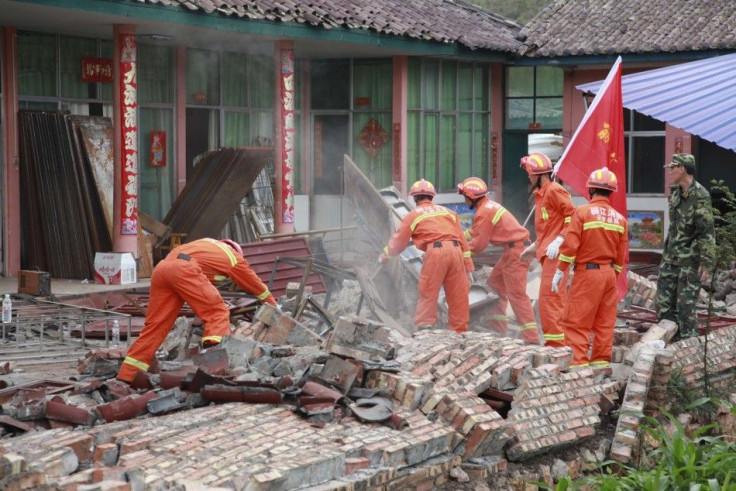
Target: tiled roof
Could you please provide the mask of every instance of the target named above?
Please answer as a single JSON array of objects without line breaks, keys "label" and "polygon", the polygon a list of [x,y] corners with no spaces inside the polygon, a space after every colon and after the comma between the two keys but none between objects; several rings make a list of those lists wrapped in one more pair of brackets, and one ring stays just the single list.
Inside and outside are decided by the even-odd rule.
[{"label": "tiled roof", "polygon": [[461,0],[279,0],[137,0],[143,2],[171,7],[184,7],[190,10],[256,20],[304,23],[324,29],[339,28],[368,30],[385,34],[449,43],[457,43],[472,49],[486,49],[505,52],[516,52],[520,44],[516,38],[521,26],[506,18]]},{"label": "tiled roof", "polygon": [[665,52],[699,51],[717,49],[736,49],[736,1],[694,0],[555,0],[546,7],[521,30],[522,47],[520,53],[532,57],[658,53]]}]

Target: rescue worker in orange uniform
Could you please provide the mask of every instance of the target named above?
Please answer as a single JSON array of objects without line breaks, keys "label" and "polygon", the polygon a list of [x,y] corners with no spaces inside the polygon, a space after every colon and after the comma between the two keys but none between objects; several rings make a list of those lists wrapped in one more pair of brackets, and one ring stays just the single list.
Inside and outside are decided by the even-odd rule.
[{"label": "rescue worker in orange uniform", "polygon": [[140,336],[129,349],[126,357],[117,375],[117,379],[130,383],[139,370],[147,371],[151,360],[171,330],[184,302],[188,303],[197,316],[204,322],[204,332],[201,342],[204,347],[219,344],[223,337],[230,334],[229,311],[213,282],[230,278],[245,291],[254,295],[261,301],[276,306],[276,301],[266,285],[258,277],[244,258],[241,247],[234,241],[227,239],[219,240],[204,238],[175,247],[154,269],[151,279],[149,304],[143,330]]},{"label": "rescue worker in orange uniform", "polygon": [[425,252],[418,287],[419,296],[414,317],[414,324],[418,329],[431,328],[437,320],[437,305],[440,287],[444,287],[448,308],[448,320],[451,329],[458,333],[467,332],[469,317],[469,288],[471,275],[474,269],[470,251],[462,230],[459,217],[455,212],[432,202],[437,193],[432,183],[423,179],[412,185],[409,196],[414,198],[416,207],[402,219],[397,230],[379,257],[379,262],[384,263],[397,256],[405,249],[411,239],[416,247]]},{"label": "rescue worker in orange uniform", "polygon": [[534,188],[535,202],[535,229],[537,238],[521,255],[522,262],[535,254],[542,267],[538,304],[540,321],[546,346],[557,347],[565,347],[565,335],[561,324],[566,294],[563,288],[558,292],[553,292],[550,287],[555,270],[557,256],[575,208],[570,195],[560,184],[552,180],[553,167],[549,157],[541,153],[533,153],[521,159],[521,167],[528,172],[530,182]]},{"label": "rescue worker in orange uniform", "polygon": [[528,269],[530,261],[522,262],[519,258],[524,247],[531,244],[529,231],[520,225],[516,218],[503,206],[487,197],[488,187],[482,179],[470,176],[457,186],[457,192],[464,196],[466,205],[472,210],[476,210],[472,226],[465,231],[465,237],[468,241],[469,248],[472,253],[480,253],[490,244],[503,247],[503,252],[487,280],[488,286],[498,293],[499,299],[490,309],[490,319],[489,328],[505,336],[507,332],[508,317],[506,313],[509,302],[519,323],[522,339],[529,344],[539,345],[538,330],[534,312],[526,290]]},{"label": "rescue worker in orange uniform", "polygon": [[[590,195],[590,202],[577,208],[574,214],[560,251],[557,267],[551,286],[552,291],[562,290],[560,283],[571,264],[575,264],[575,271],[568,295],[563,321],[566,345],[573,349],[574,355],[570,368],[575,369],[588,367],[610,371],[614,330],[618,301],[617,278],[623,268],[628,244],[628,220],[610,205],[609,196],[618,189],[616,175],[604,167],[592,172],[587,182]],[[588,354],[591,332],[594,336],[590,358]]]}]

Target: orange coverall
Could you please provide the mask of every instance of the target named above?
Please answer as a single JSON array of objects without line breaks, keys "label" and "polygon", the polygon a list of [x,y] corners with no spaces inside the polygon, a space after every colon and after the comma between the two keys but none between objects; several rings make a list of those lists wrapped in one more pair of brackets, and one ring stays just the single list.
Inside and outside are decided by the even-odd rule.
[{"label": "orange coverall", "polygon": [[440,288],[444,286],[448,309],[448,317],[450,328],[459,333],[467,331],[469,316],[469,283],[467,273],[474,270],[467,242],[463,234],[459,218],[455,212],[429,201],[422,201],[402,219],[398,228],[383,251],[390,258],[397,256],[405,249],[411,239],[416,247],[425,252],[418,287],[419,298],[417,304],[414,319],[415,326],[422,327],[433,326],[437,319],[437,304]]},{"label": "orange coverall", "polygon": [[[628,241],[628,221],[611,206],[608,198],[596,195],[588,204],[578,207],[574,214],[560,251],[557,268],[565,272],[575,262],[575,271],[563,318],[566,345],[571,347],[575,353],[570,368],[580,368],[590,366],[594,368],[608,368],[611,362],[614,329],[618,299],[617,278],[623,267]],[[590,359],[588,353],[591,332],[594,336]]]},{"label": "orange coverall", "polygon": [[[551,284],[556,268],[556,261],[547,258],[546,253],[547,246],[560,234],[564,237],[572,215],[575,209],[569,193],[558,183],[550,180],[539,189],[535,191],[535,209],[536,255],[542,267],[539,295],[539,315],[546,346],[559,347],[564,347],[565,336],[561,323],[566,294],[564,288],[560,288],[558,293],[551,291]],[[562,285],[567,283],[567,274],[562,280]]]},{"label": "orange coverall", "polygon": [[175,248],[154,269],[151,279],[150,296],[145,323],[141,334],[130,348],[116,378],[131,383],[139,369],[147,372],[151,360],[169,333],[184,302],[188,303],[195,313],[204,323],[203,344],[220,342],[222,337],[230,333],[229,311],[218,291],[212,283],[229,277],[245,291],[255,295],[263,302],[276,305],[274,297],[242,256],[218,240],[206,238],[193,241]]},{"label": "orange coverall", "polygon": [[509,302],[521,327],[521,335],[525,342],[531,344],[539,344],[538,329],[531,303],[526,291],[527,278],[529,263],[520,261],[520,256],[525,246],[530,245],[530,235],[528,230],[520,225],[516,218],[498,203],[485,197],[477,201],[473,224],[464,234],[469,243],[469,248],[472,253],[481,253],[489,243],[503,247],[503,252],[486,282],[500,297],[490,310],[491,318],[489,325],[491,329],[503,335],[507,334],[508,319],[506,312]]}]

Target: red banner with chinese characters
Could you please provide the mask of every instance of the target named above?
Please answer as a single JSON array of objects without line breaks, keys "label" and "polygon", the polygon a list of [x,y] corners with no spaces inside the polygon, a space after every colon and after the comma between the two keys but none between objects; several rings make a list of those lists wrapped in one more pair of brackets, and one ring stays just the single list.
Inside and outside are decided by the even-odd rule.
[{"label": "red banner with chinese characters", "polygon": [[164,131],[156,130],[150,132],[150,167],[166,167],[166,134]]},{"label": "red banner with chinese characters", "polygon": [[82,60],[82,81],[90,83],[98,82],[107,83],[113,83],[113,60],[108,58],[83,57]]},{"label": "red banner with chinese characters", "polygon": [[135,34],[122,32],[119,36],[120,64],[119,68],[120,78],[120,125],[122,129],[121,140],[122,172],[121,177],[121,235],[136,235],[138,226],[137,207],[138,185],[138,141],[137,106],[136,43]]},{"label": "red banner with chinese characters", "polygon": [[282,138],[280,144],[282,156],[282,223],[294,223],[294,134],[295,128],[294,115],[294,54],[293,49],[282,49],[280,51],[280,88],[281,118],[279,122],[282,132]]}]

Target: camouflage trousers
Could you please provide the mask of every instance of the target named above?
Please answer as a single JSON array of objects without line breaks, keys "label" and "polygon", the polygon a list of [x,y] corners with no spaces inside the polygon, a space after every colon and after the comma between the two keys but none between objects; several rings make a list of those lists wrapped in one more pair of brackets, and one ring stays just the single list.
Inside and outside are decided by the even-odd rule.
[{"label": "camouflage trousers", "polygon": [[658,320],[668,319],[675,322],[678,326],[678,331],[674,338],[676,340],[698,336],[696,304],[698,299],[701,283],[697,266],[679,266],[663,262],[660,267],[657,283],[657,290],[654,302]]}]

